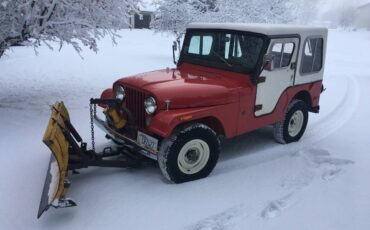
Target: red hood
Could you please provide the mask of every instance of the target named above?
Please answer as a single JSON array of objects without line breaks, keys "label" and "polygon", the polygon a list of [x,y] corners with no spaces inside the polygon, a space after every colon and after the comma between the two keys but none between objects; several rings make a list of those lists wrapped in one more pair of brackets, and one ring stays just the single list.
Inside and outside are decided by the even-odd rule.
[{"label": "red hood", "polygon": [[[238,88],[241,87],[240,82],[240,76],[238,81],[230,73],[225,76],[224,71],[218,71],[208,68],[191,65],[187,65],[177,69],[167,69],[144,73],[120,79],[115,84],[125,85],[141,89],[154,96],[156,99],[161,109],[165,108],[164,100],[171,100],[170,107],[172,109],[186,108],[193,107],[201,107],[225,104],[236,102],[239,100],[239,95]],[[244,74],[243,79],[247,78]]]}]

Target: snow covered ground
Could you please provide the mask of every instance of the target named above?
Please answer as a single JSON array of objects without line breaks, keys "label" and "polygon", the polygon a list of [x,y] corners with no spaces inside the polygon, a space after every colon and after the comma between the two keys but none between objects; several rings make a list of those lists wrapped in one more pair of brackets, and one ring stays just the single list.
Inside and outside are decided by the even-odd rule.
[{"label": "snow covered ground", "polygon": [[[81,174],[73,176],[69,195],[78,203],[78,207],[58,210],[51,209],[37,221],[36,216],[50,154],[41,140],[49,115],[49,105],[58,100],[63,100],[70,110],[72,121],[89,143],[89,120],[88,101],[90,97],[97,97],[119,77],[141,72],[172,66],[171,37],[154,35],[149,31],[122,31],[118,46],[112,46],[109,39],[100,42],[100,51],[97,55],[86,49],[82,54],[84,59],[80,58],[71,47],[66,47],[60,52],[41,47],[36,57],[32,48],[16,47],[0,60],[0,169],[0,229],[159,229],[163,230],[184,229],[192,230],[227,229],[337,229],[370,229],[370,151],[368,147],[370,142],[370,90],[370,60],[368,56],[370,48],[370,32],[356,32],[330,31],[325,80],[326,91],[322,96],[320,115],[311,114],[307,132],[300,142],[286,146],[277,144],[272,140],[271,128],[266,128],[223,142],[223,150],[218,164],[212,174],[206,179],[178,185],[169,184],[162,177],[159,168],[152,166],[136,169],[112,169],[92,168],[81,170]],[[97,143],[101,149],[107,143],[103,133],[99,131]]]}]

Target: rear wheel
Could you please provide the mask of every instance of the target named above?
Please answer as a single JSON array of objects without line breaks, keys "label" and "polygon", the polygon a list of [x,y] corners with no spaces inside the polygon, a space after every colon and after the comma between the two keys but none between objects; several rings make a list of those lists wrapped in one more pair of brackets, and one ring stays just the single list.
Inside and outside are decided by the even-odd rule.
[{"label": "rear wheel", "polygon": [[278,143],[285,144],[298,141],[303,135],[305,131],[307,125],[308,119],[308,112],[306,104],[300,100],[293,100],[289,105],[283,121],[279,122],[274,125],[274,138]]},{"label": "rear wheel", "polygon": [[180,183],[195,180],[206,177],[211,173],[217,162],[220,150],[220,142],[215,132],[207,126],[197,123],[193,123],[184,126],[177,131],[170,137],[163,141],[158,156],[158,160],[160,168],[164,176],[170,181],[176,183]]}]

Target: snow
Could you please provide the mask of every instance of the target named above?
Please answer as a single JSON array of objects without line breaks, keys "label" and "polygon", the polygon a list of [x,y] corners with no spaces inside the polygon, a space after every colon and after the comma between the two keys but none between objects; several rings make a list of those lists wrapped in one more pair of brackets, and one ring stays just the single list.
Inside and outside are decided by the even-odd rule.
[{"label": "snow", "polygon": [[139,7],[140,11],[146,11],[153,12],[158,8],[156,4],[151,0],[142,0],[141,3],[140,5],[139,3]]},{"label": "snow", "polygon": [[[146,30],[123,30],[117,46],[113,46],[108,38],[99,43],[100,52],[96,54],[86,49],[82,54],[84,58],[80,58],[71,47],[65,47],[59,52],[50,50],[45,46],[40,47],[37,57],[32,48],[16,47],[6,52],[6,56],[0,59],[0,192],[2,199],[0,210],[0,229],[123,229],[188,229],[193,230],[216,229],[332,229],[341,230],[370,228],[370,185],[367,178],[370,173],[369,135],[370,123],[369,91],[370,79],[370,62],[367,56],[370,45],[370,32],[330,31],[324,84],[327,89],[322,95],[320,115],[310,114],[310,120],[305,134],[300,142],[288,145],[280,145],[273,142],[271,126],[222,142],[222,153],[215,169],[208,178],[183,184],[170,184],[163,177],[158,166],[146,166],[139,169],[124,169],[92,168],[80,170],[81,174],[72,176],[69,194],[78,204],[76,208],[50,209],[37,221],[36,216],[50,155],[48,148],[42,144],[41,139],[50,114],[49,106],[57,100],[63,100],[70,111],[71,120],[89,143],[89,114],[88,101],[90,97],[98,97],[102,90],[111,86],[114,81],[120,77],[161,68],[172,67],[171,37],[164,37]],[[96,131],[97,149],[111,144],[100,131]]]},{"label": "snow", "polygon": [[4,8],[7,7],[8,3],[7,1],[3,1],[1,4]]},{"label": "snow", "polygon": [[[48,204],[51,204],[53,201],[58,191],[59,181],[60,176],[60,172],[59,167],[57,161],[53,161],[50,166],[50,170],[49,172],[51,176],[51,180],[49,185],[48,196]],[[58,203],[58,199],[56,199],[55,201],[56,205]]]}]

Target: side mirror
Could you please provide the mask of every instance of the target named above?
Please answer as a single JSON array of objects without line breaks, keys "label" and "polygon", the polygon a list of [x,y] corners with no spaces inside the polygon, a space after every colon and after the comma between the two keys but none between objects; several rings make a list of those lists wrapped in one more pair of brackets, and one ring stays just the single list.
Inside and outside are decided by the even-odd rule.
[{"label": "side mirror", "polygon": [[176,66],[177,63],[176,58],[176,54],[175,53],[177,50],[177,45],[176,41],[174,41],[172,46],[173,56],[173,61]]},{"label": "side mirror", "polygon": [[265,54],[263,58],[263,69],[269,71],[273,71],[274,69],[274,61],[275,55],[273,54]]}]

